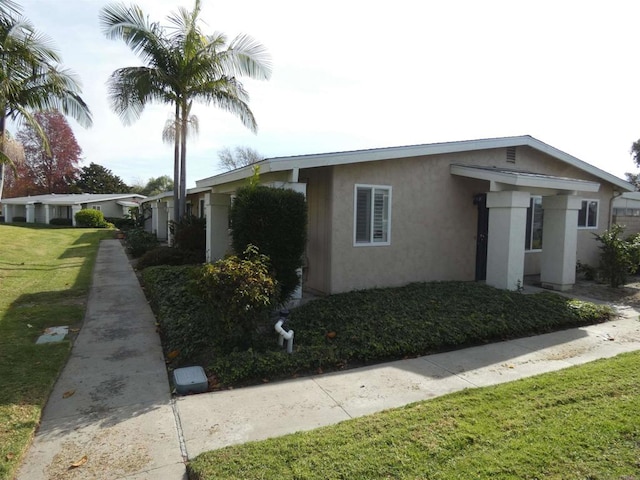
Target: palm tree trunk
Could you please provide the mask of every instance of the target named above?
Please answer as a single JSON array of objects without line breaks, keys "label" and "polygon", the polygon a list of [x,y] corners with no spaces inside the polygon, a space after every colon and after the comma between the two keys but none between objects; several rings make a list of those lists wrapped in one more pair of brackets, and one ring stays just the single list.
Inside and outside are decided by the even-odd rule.
[{"label": "palm tree trunk", "polygon": [[181,152],[180,165],[180,194],[182,201],[182,210],[181,215],[186,214],[186,143],[188,123],[189,109],[185,102],[182,109],[182,114],[180,130],[180,141],[181,143],[180,148]]},{"label": "palm tree trunk", "polygon": [[176,225],[179,222],[181,214],[180,213],[181,209],[180,186],[180,132],[178,127],[178,123],[180,118],[180,106],[178,101],[176,101],[175,122],[174,156],[174,184],[173,195],[174,203],[173,220]]},{"label": "palm tree trunk", "polygon": [[[0,151],[4,152],[4,147],[6,124],[6,118],[4,112],[4,110],[0,116]],[[5,170],[6,166],[4,162],[0,162],[0,199],[2,199],[3,190],[5,177]],[[0,214],[2,214],[1,210]]]}]

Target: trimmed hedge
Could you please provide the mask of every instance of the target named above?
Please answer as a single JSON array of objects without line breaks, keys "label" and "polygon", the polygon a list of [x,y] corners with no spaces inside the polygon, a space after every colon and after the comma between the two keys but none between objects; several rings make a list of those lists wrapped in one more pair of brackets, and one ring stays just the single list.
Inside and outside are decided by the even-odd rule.
[{"label": "trimmed hedge", "polygon": [[118,229],[124,231],[135,227],[135,223],[132,218],[114,217],[105,217],[106,221],[112,224]]},{"label": "trimmed hedge", "polygon": [[80,227],[93,228],[108,228],[113,225],[109,223],[105,220],[103,213],[99,210],[91,209],[83,209],[75,214],[76,225]]},{"label": "trimmed hedge", "polygon": [[26,223],[26,217],[22,216],[14,216],[12,220],[12,222],[17,223]]},{"label": "trimmed hedge", "polygon": [[142,228],[137,227],[127,231],[125,242],[127,249],[131,255],[135,258],[139,257],[158,246],[159,242],[155,234],[148,232]]},{"label": "trimmed hedge", "polygon": [[280,288],[279,302],[283,304],[289,299],[299,284],[299,275],[297,270],[302,266],[307,234],[307,208],[305,196],[301,193],[288,189],[273,188],[261,186],[251,186],[238,189],[231,210],[232,243],[235,253],[244,252],[249,245],[255,245],[261,253],[269,257],[271,268]]},{"label": "trimmed hedge", "polygon": [[72,219],[66,218],[52,218],[49,223],[50,225],[59,226],[72,226],[73,224]]},{"label": "trimmed hedge", "polygon": [[151,266],[168,265],[172,266],[185,265],[191,265],[200,264],[204,262],[203,256],[200,252],[181,250],[177,248],[165,246],[161,246],[152,249],[143,254],[138,260],[136,264],[136,269],[141,270]]}]

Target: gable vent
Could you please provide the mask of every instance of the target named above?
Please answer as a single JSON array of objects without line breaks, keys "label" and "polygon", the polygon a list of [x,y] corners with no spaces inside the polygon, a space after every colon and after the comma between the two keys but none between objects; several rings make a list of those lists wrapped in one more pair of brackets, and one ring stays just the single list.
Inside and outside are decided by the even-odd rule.
[{"label": "gable vent", "polygon": [[516,163],[516,147],[507,147],[506,154],[506,161],[509,163]]}]

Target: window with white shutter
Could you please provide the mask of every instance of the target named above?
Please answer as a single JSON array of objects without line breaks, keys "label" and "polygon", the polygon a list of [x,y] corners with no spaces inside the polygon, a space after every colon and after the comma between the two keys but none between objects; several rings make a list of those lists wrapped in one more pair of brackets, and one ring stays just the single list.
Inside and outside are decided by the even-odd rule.
[{"label": "window with white shutter", "polygon": [[367,245],[390,245],[390,240],[391,194],[391,187],[387,186],[363,185],[356,185],[354,197],[354,245],[358,246]]}]

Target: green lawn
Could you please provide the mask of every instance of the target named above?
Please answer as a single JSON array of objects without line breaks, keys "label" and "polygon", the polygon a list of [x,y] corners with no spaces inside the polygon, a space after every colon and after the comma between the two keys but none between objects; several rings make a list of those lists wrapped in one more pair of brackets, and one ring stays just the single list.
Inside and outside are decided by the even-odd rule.
[{"label": "green lawn", "polygon": [[391,479],[595,479],[638,480],[640,476],[640,351],[499,386],[464,391],[316,430],[204,453],[189,463],[191,479]]},{"label": "green lawn", "polygon": [[55,344],[35,345],[35,341],[46,327],[67,325],[78,328],[82,321],[98,244],[101,239],[112,237],[114,233],[106,230],[59,228],[26,225],[22,226],[0,224],[0,448],[0,479],[12,479],[16,469],[29,444],[40,419],[41,411],[70,350],[71,343],[67,341]]}]

